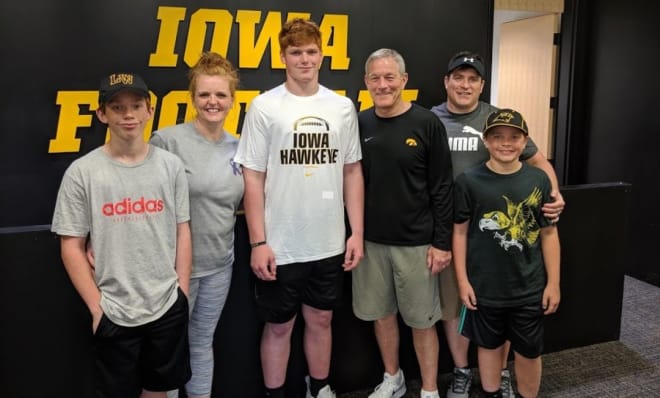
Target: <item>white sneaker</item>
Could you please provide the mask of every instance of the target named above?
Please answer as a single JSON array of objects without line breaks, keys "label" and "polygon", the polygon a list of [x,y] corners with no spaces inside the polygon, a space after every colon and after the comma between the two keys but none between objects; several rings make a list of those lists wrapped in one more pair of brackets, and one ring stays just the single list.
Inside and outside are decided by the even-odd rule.
[{"label": "white sneaker", "polygon": [[[336,396],[335,392],[331,389],[329,385],[325,385],[321,390],[320,389],[316,397],[317,398],[336,398]],[[310,390],[310,381],[309,376],[305,376],[305,381],[307,386],[306,393],[306,398],[314,398],[311,393]]]},{"label": "white sneaker", "polygon": [[391,376],[386,373],[384,375],[383,382],[378,385],[374,390],[374,392],[369,395],[368,398],[401,398],[406,392],[406,386],[403,371],[400,369],[398,370],[399,376]]}]

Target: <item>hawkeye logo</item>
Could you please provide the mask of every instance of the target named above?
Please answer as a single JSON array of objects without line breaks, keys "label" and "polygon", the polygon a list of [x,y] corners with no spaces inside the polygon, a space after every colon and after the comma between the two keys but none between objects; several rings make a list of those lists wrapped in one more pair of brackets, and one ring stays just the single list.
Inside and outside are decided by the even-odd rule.
[{"label": "hawkeye logo", "polygon": [[418,145],[417,141],[413,138],[407,138],[405,141],[406,145],[412,147],[416,147]]},{"label": "hawkeye logo", "polygon": [[133,200],[130,198],[124,198],[123,200],[113,203],[103,203],[102,210],[103,215],[109,217],[114,216],[141,215],[151,213],[158,213],[163,211],[164,207],[164,201],[161,199],[147,199],[141,197],[137,200]]}]

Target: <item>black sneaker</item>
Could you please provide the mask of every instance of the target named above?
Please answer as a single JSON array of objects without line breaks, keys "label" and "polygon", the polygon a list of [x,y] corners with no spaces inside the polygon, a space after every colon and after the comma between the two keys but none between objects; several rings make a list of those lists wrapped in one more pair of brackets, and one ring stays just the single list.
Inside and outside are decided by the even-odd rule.
[{"label": "black sneaker", "polygon": [[452,381],[447,393],[447,398],[469,398],[469,392],[472,382],[472,374],[471,369],[454,368],[452,377]]},{"label": "black sneaker", "polygon": [[501,372],[501,379],[500,390],[502,394],[502,398],[515,398],[515,393],[513,389],[511,375],[509,369],[503,369]]}]

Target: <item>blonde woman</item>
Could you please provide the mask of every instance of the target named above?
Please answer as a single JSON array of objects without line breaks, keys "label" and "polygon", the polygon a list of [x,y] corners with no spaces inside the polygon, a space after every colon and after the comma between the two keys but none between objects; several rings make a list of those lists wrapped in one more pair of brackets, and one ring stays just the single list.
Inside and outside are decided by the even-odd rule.
[{"label": "blonde woman", "polygon": [[154,132],[151,143],[178,155],[184,163],[189,184],[193,262],[189,299],[190,309],[189,339],[191,358],[192,377],[186,385],[187,397],[210,397],[211,393],[214,363],[213,356],[213,335],[229,290],[234,259],[234,233],[235,215],[243,194],[243,180],[240,168],[232,162],[239,141],[224,130],[225,120],[234,103],[235,91],[239,81],[237,72],[230,62],[218,54],[207,51],[189,71],[189,89],[196,114],[194,120]]}]

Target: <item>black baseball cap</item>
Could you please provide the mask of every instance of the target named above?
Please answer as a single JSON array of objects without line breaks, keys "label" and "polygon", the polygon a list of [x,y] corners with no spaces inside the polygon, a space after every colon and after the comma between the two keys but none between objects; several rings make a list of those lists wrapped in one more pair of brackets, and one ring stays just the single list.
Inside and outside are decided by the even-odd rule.
[{"label": "black baseball cap", "polygon": [[466,66],[471,67],[476,70],[479,75],[483,78],[485,75],[485,68],[482,62],[478,56],[474,55],[465,55],[463,56],[459,56],[454,58],[449,62],[447,75],[449,75],[457,68]]},{"label": "black baseball cap", "polygon": [[101,80],[99,92],[99,103],[106,103],[110,101],[112,97],[121,91],[128,90],[136,93],[142,96],[146,97],[150,96],[148,87],[144,81],[139,75],[130,73],[114,73],[102,78]]},{"label": "black baseball cap", "polygon": [[496,126],[508,126],[516,128],[522,131],[526,135],[528,135],[528,127],[522,115],[517,111],[510,109],[501,109],[491,113],[488,117],[484,126],[483,135],[487,134],[488,130]]}]

